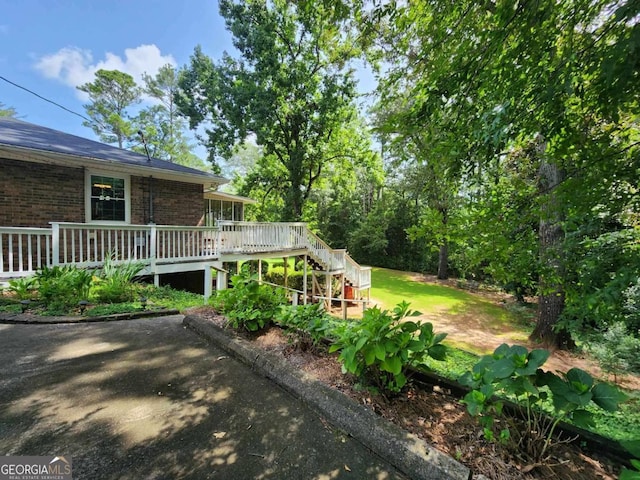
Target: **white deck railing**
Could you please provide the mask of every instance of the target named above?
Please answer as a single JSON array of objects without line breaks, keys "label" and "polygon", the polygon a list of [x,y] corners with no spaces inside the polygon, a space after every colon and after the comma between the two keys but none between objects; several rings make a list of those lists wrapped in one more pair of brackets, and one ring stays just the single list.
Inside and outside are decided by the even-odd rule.
[{"label": "white deck railing", "polygon": [[8,228],[0,227],[0,277],[18,277],[31,275],[36,270],[52,264],[51,250],[51,229],[41,228]]},{"label": "white deck railing", "polygon": [[102,265],[107,258],[116,261],[140,261],[150,266],[150,272],[155,271],[155,265],[163,263],[181,263],[224,259],[225,255],[234,255],[282,252],[305,252],[327,271],[335,272],[342,271],[353,286],[363,289],[371,285],[370,268],[359,266],[343,249],[332,249],[316,235],[303,223],[268,223],[219,221],[216,227],[202,227],[147,225],[92,224],[53,222],[50,229],[40,228],[0,227],[0,279],[26,276],[45,266],[73,264],[85,267],[96,267]]}]

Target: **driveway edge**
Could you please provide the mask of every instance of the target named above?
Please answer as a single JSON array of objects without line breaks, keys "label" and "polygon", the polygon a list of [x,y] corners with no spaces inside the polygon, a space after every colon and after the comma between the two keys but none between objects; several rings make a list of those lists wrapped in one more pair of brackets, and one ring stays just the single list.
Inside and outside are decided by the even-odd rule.
[{"label": "driveway edge", "polygon": [[232,337],[222,329],[210,321],[194,315],[185,315],[183,324],[266,377],[272,380],[301,400],[337,428],[347,433],[412,479],[421,480],[467,480],[472,477],[469,469],[449,456],[432,447],[418,437],[383,419],[368,409],[303,372],[298,371],[281,358],[271,353],[255,350],[247,340]]}]

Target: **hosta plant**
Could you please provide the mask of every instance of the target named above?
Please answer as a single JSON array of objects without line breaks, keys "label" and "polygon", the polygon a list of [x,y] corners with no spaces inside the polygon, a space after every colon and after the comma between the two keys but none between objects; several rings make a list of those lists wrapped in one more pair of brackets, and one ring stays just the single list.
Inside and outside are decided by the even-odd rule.
[{"label": "hosta plant", "polygon": [[232,276],[232,288],[219,291],[212,299],[213,306],[225,315],[230,325],[234,328],[242,328],[252,332],[262,329],[272,321],[279,306],[286,303],[286,297],[283,290],[259,283],[256,275],[251,275],[248,268],[243,266],[241,272],[237,275]]},{"label": "hosta plant", "polygon": [[[487,439],[492,440],[497,438],[528,456],[533,462],[542,463],[548,460],[549,448],[555,443],[569,441],[559,439],[554,436],[559,421],[569,421],[585,429],[593,425],[592,414],[585,408],[593,404],[607,411],[616,411],[620,402],[625,400],[626,396],[613,386],[605,383],[596,383],[588,373],[576,367],[560,375],[543,371],[540,367],[547,361],[549,351],[537,349],[530,352],[525,347],[502,344],[492,354],[482,357],[470,372],[466,372],[460,379],[461,383],[473,389],[463,399],[469,413],[479,419]],[[515,415],[505,415],[503,408],[506,400],[511,400],[517,411]]]},{"label": "hosta plant", "polygon": [[422,365],[427,357],[443,360],[446,350],[441,343],[447,333],[434,333],[432,324],[409,321],[404,318],[417,316],[421,313],[410,310],[408,302],[401,302],[391,312],[374,307],[364,311],[362,320],[344,324],[333,332],[336,338],[329,352],[340,351],[339,358],[344,373],[348,372],[364,379],[385,392],[398,392],[407,384],[406,368]]}]

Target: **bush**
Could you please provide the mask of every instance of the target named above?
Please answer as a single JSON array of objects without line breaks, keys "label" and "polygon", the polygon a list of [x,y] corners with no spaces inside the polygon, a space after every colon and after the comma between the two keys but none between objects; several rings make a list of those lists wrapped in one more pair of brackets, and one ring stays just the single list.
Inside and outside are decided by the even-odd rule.
[{"label": "bush", "polygon": [[364,311],[362,321],[340,324],[333,332],[336,338],[334,344],[330,347],[329,352],[340,350],[339,358],[344,372],[352,373],[370,382],[383,391],[394,393],[399,392],[407,382],[405,371],[406,367],[424,366],[428,357],[438,360],[444,359],[446,350],[441,341],[446,337],[446,333],[434,334],[432,323],[418,323],[404,320],[405,317],[421,315],[419,312],[411,311],[407,302],[402,302],[395,307],[392,313],[386,310],[381,311],[377,306]]},{"label": "bush", "polygon": [[248,265],[249,270],[251,274],[257,274],[260,263],[261,265],[261,272],[263,276],[266,275],[269,269],[269,264],[266,260],[259,261],[261,260],[249,260],[244,263],[244,265]]},{"label": "bush", "polygon": [[136,275],[144,268],[144,263],[131,261],[118,264],[114,262],[112,257],[107,257],[97,279],[95,279],[94,298],[99,303],[121,303],[133,301],[135,296],[135,291],[133,287],[133,282]]},{"label": "bush", "polygon": [[595,337],[593,341],[588,344],[588,349],[598,361],[605,372],[614,375],[614,379],[617,383],[617,375],[621,373],[640,373],[640,339],[629,333],[624,322],[620,321],[612,324],[608,328],[604,333]]},{"label": "bush", "polygon": [[256,276],[252,276],[249,272],[248,266],[243,266],[239,274],[231,277],[232,288],[220,291],[211,299],[211,303],[228,318],[230,325],[235,328],[243,328],[251,332],[258,331],[270,323],[273,319],[279,306],[286,302],[286,297],[283,290],[266,285],[259,284]]},{"label": "bush", "polygon": [[292,306],[281,306],[276,314],[275,321],[282,327],[286,329],[287,333],[296,346],[303,350],[312,346],[316,346],[325,338],[330,336],[336,322],[327,312],[323,310],[322,303],[314,304]]},{"label": "bush", "polygon": [[[553,445],[555,428],[560,421],[569,421],[583,428],[593,426],[593,414],[586,408],[592,404],[611,412],[616,411],[620,402],[625,400],[626,396],[610,385],[603,383],[596,384],[589,374],[577,368],[573,368],[561,376],[540,369],[550,355],[547,350],[534,350],[530,352],[524,347],[503,344],[496,349],[493,354],[482,357],[470,372],[466,372],[459,381],[473,390],[462,399],[472,416],[478,417],[486,438],[490,440],[497,438],[514,449],[527,455],[532,461],[543,463],[548,459],[548,450]],[[516,416],[504,415],[503,410],[505,399],[512,400],[519,411]],[[551,409],[551,416],[544,413],[544,408]],[[505,427],[498,432],[498,426]]]},{"label": "bush", "polygon": [[[287,270],[287,287],[293,289],[303,291],[304,272],[290,269]],[[272,267],[266,275],[264,275],[264,280],[274,284],[284,286],[284,266],[279,267]],[[311,284],[309,277],[308,284],[308,288]]]},{"label": "bush", "polygon": [[46,267],[36,273],[35,280],[37,282],[39,299],[43,302],[45,307],[49,313],[62,314],[67,314],[72,309],[77,306],[79,301],[88,299],[93,277],[92,272],[80,269],[74,266],[67,265],[62,267],[60,266]]},{"label": "bush", "polygon": [[28,300],[34,297],[37,289],[37,283],[36,278],[32,276],[33,277],[27,277],[16,279],[9,280],[9,284],[8,291],[14,294],[18,300]]}]

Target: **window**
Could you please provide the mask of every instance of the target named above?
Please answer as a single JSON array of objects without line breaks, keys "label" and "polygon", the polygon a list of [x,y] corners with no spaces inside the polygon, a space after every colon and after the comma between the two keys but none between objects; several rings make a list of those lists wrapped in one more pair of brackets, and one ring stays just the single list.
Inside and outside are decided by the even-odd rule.
[{"label": "window", "polygon": [[222,206],[221,219],[226,220],[233,220],[233,207],[232,202],[228,201],[222,201]]},{"label": "window", "polygon": [[129,178],[124,176],[115,176],[108,174],[102,174],[90,173],[88,176],[88,184],[87,217],[88,221],[103,222],[129,222],[130,201],[129,182]]},{"label": "window", "polygon": [[243,211],[244,207],[242,203],[238,202],[234,202],[233,206],[234,208],[234,220],[237,221],[242,221],[244,220]]}]

